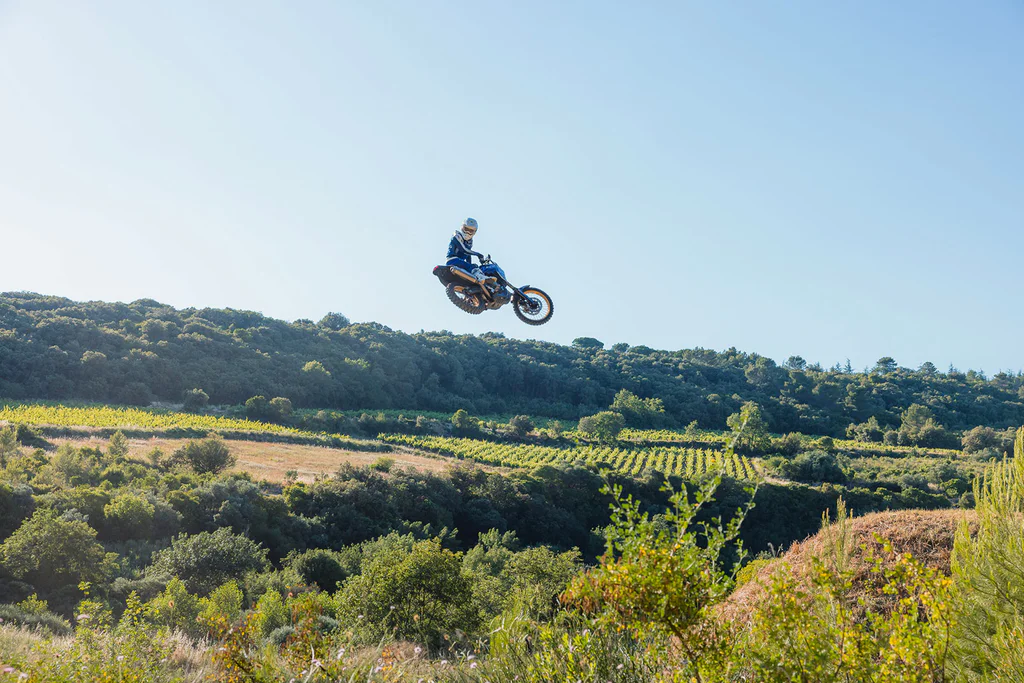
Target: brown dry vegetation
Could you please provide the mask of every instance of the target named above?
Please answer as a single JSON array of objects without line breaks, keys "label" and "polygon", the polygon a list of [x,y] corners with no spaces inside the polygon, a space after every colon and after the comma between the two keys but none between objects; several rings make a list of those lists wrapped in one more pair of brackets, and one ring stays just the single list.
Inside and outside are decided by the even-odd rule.
[{"label": "brown dry vegetation", "polygon": [[[383,457],[393,459],[396,467],[417,469],[436,472],[443,471],[459,460],[426,454],[407,448],[398,448],[388,453],[352,451],[327,447],[284,443],[229,440],[227,444],[231,452],[238,459],[234,471],[248,472],[257,479],[278,483],[283,482],[288,471],[298,471],[298,480],[310,482],[318,475],[332,475],[344,462],[356,465],[368,465]],[[154,437],[142,439],[129,439],[129,456],[143,460],[155,448],[160,448],[167,457],[186,443],[187,439],[169,439]],[[106,448],[109,440],[98,436],[87,439],[50,439],[54,444],[69,443],[77,447],[84,446]]]},{"label": "brown dry vegetation", "polygon": [[[909,553],[925,565],[948,573],[956,528],[965,517],[973,523],[974,511],[954,510],[911,510],[879,512],[853,518],[849,522],[847,566],[853,573],[853,597],[864,597],[867,603],[877,606],[886,600],[871,592],[870,585],[873,577],[870,556],[884,557],[883,566],[891,566],[893,558],[886,556],[880,539],[889,541],[896,553]],[[835,550],[838,525],[834,526],[792,546],[784,555],[762,564],[751,579],[735,590],[723,606],[722,614],[729,619],[743,623],[765,599],[776,571],[791,571],[803,581],[808,581],[815,557],[831,562],[837,554]]]}]

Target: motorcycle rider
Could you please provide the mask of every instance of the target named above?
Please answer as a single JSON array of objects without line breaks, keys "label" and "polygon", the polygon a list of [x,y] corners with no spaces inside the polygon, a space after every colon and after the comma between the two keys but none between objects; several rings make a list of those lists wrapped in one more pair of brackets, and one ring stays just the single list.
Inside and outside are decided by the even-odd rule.
[{"label": "motorcycle rider", "polygon": [[462,224],[461,228],[455,232],[449,244],[447,255],[446,265],[460,268],[473,276],[481,283],[488,279],[479,266],[472,265],[472,257],[476,256],[479,260],[483,260],[483,255],[473,250],[473,239],[478,229],[478,222],[472,218],[467,218]]}]

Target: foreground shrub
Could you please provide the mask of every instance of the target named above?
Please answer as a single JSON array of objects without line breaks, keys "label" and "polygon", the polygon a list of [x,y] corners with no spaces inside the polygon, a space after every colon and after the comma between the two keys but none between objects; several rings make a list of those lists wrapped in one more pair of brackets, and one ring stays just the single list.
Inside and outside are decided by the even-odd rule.
[{"label": "foreground shrub", "polygon": [[963,680],[980,681],[1003,676],[1007,680],[1024,680],[1024,567],[1024,526],[1021,521],[1024,514],[1024,427],[1016,432],[1013,459],[994,465],[974,487],[977,515],[977,532],[973,536],[966,519],[961,525],[954,544],[953,571],[959,589],[958,612],[959,623],[954,647],[956,672]]},{"label": "foreground shrub", "polygon": [[338,596],[341,614],[347,625],[353,626],[366,642],[377,642],[385,636],[416,641],[434,647],[440,647],[445,636],[458,629],[471,630],[477,626],[477,614],[473,604],[471,582],[463,572],[461,555],[442,548],[439,540],[435,538],[415,543],[408,552],[396,545],[383,548],[363,566],[362,573],[347,580]]}]

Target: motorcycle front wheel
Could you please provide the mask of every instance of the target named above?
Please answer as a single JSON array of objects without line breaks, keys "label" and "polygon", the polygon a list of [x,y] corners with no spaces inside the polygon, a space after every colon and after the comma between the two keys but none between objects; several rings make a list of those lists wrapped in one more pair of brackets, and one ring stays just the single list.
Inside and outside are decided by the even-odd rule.
[{"label": "motorcycle front wheel", "polygon": [[446,285],[446,292],[449,299],[459,309],[471,314],[480,314],[485,308],[479,296],[477,295],[466,295],[462,286],[451,284]]},{"label": "motorcycle front wheel", "polygon": [[547,322],[553,316],[553,304],[551,298],[540,289],[530,287],[522,290],[526,297],[515,297],[514,308],[517,317],[523,322],[530,325],[541,325]]}]

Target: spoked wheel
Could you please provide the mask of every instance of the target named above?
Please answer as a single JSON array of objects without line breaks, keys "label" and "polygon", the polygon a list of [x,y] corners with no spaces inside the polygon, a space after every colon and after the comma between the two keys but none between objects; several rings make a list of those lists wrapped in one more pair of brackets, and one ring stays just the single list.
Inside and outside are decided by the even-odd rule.
[{"label": "spoked wheel", "polygon": [[517,297],[514,303],[515,314],[523,322],[530,325],[541,325],[547,322],[553,316],[553,304],[550,297],[541,290],[532,287],[522,290],[527,298]]},{"label": "spoked wheel", "polygon": [[446,292],[449,299],[455,306],[464,311],[471,314],[478,314],[486,309],[479,295],[472,294],[466,295],[463,287],[455,284],[448,284],[446,287]]}]

